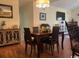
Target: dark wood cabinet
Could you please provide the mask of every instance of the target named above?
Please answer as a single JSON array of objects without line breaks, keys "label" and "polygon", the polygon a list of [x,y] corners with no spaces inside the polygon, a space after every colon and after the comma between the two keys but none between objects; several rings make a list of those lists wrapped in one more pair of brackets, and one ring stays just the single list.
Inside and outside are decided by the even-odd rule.
[{"label": "dark wood cabinet", "polygon": [[0,32],[0,46],[8,45],[11,44],[20,43],[20,30],[18,29],[1,29]]},{"label": "dark wood cabinet", "polygon": [[78,22],[76,21],[71,21],[67,23],[69,24],[67,25],[72,26],[78,26]]}]

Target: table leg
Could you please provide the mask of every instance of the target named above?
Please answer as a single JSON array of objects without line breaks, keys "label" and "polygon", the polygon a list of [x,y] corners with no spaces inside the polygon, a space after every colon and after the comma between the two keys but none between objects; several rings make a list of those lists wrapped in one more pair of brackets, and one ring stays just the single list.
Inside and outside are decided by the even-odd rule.
[{"label": "table leg", "polygon": [[40,40],[39,36],[36,37],[37,41],[37,53],[38,51],[37,56],[39,59],[40,55]]},{"label": "table leg", "polygon": [[40,55],[40,46],[38,46],[38,52],[37,56],[39,59]]}]

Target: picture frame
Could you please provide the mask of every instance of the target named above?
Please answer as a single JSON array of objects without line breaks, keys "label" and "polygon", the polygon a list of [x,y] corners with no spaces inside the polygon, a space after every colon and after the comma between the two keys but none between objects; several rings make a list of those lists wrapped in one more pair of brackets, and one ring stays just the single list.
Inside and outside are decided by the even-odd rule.
[{"label": "picture frame", "polygon": [[59,20],[57,19],[61,17],[63,21],[64,19],[65,21],[65,12],[63,12],[57,11],[56,14],[56,20]]},{"label": "picture frame", "polygon": [[0,18],[13,18],[13,7],[11,5],[1,4],[0,5]]},{"label": "picture frame", "polygon": [[46,13],[41,12],[40,15],[40,20],[45,21],[46,19]]}]

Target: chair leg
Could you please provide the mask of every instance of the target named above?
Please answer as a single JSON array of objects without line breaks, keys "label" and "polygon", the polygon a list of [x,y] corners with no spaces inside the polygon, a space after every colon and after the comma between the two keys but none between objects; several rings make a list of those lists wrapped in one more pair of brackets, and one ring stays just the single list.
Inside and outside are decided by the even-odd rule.
[{"label": "chair leg", "polygon": [[51,47],[49,44],[49,50],[50,52],[50,47]]},{"label": "chair leg", "polygon": [[36,50],[36,46],[34,44],[34,53]]},{"label": "chair leg", "polygon": [[72,58],[74,58],[74,52],[72,52]]},{"label": "chair leg", "polygon": [[31,57],[33,47],[31,44],[31,50],[30,55]]},{"label": "chair leg", "polygon": [[[54,48],[54,45],[55,44],[51,45],[51,51],[53,57]],[[53,45],[53,50],[52,48]]]},{"label": "chair leg", "polygon": [[59,43],[57,43],[57,50],[59,54]]},{"label": "chair leg", "polygon": [[27,53],[27,47],[28,47],[26,43],[25,48],[25,53]]},{"label": "chair leg", "polygon": [[47,44],[45,44],[45,49],[47,49]]}]

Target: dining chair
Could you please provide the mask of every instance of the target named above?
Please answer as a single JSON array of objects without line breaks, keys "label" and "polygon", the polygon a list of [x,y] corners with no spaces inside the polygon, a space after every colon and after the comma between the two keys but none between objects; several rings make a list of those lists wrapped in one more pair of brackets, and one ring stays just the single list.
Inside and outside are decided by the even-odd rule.
[{"label": "dining chair", "polygon": [[[52,30],[52,34],[48,37],[42,39],[42,43],[49,44],[49,47],[51,50],[52,53],[54,50],[54,45],[56,44],[58,52],[59,52],[59,42],[58,38],[59,34],[58,36],[59,32],[59,27],[55,26],[54,26]],[[53,45],[53,50],[52,48]],[[53,56],[53,53],[52,54]]]},{"label": "dining chair", "polygon": [[35,47],[37,43],[37,41],[33,38],[32,37],[31,33],[29,28],[24,28],[24,34],[25,46],[25,50],[26,54],[27,52],[28,43],[31,47],[31,51],[30,54],[31,56],[32,52],[33,46],[35,51]]},{"label": "dining chair", "polygon": [[38,33],[39,31],[39,27],[33,27],[33,33]]},{"label": "dining chair", "polygon": [[59,54],[59,28],[60,27],[56,26],[54,27],[53,28],[52,33],[51,37],[52,36],[50,39],[52,40],[50,40],[51,44],[50,43],[51,47],[51,52],[52,50],[52,44],[53,46],[53,50],[55,45],[56,44],[58,52]]},{"label": "dining chair", "polygon": [[79,27],[77,26],[69,26],[67,25],[68,30],[70,39],[71,47],[72,53],[72,57],[73,59],[75,55],[78,56],[79,56]]}]

